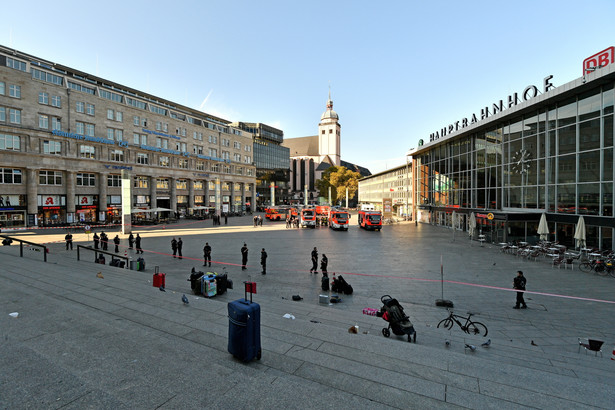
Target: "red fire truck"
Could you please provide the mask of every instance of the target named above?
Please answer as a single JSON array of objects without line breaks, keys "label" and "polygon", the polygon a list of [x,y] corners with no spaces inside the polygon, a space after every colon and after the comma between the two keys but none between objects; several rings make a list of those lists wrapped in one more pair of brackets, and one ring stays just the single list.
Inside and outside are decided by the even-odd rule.
[{"label": "red fire truck", "polygon": [[358,223],[361,228],[369,230],[376,230],[380,231],[382,227],[382,216],[380,211],[372,211],[362,210],[358,212]]},{"label": "red fire truck", "polygon": [[349,225],[350,215],[347,211],[337,210],[334,209],[330,212],[329,217],[329,227],[335,230],[339,229],[340,230],[348,230]]},{"label": "red fire truck", "polygon": [[300,217],[300,223],[302,227],[306,227],[315,228],[316,226],[316,213],[314,208],[305,208],[301,210]]}]

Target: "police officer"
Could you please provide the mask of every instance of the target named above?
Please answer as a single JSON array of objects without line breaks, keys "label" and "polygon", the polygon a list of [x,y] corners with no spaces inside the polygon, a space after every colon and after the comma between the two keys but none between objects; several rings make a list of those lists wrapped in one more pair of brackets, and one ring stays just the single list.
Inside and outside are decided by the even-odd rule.
[{"label": "police officer", "polygon": [[516,298],[516,305],[513,307],[514,309],[527,308],[523,295],[526,288],[526,279],[523,275],[523,271],[518,271],[516,276],[513,281],[513,288],[518,290]]},{"label": "police officer", "polygon": [[266,266],[267,256],[268,256],[265,250],[265,248],[262,248],[261,255],[262,274],[265,275],[266,273]]},{"label": "police officer", "polygon": [[312,268],[311,268],[310,272],[313,273],[317,273],[318,269],[318,252],[316,247],[314,247],[312,252],[311,253]]},{"label": "police officer", "polygon": [[209,267],[211,267],[211,253],[212,249],[210,245],[209,245],[207,241],[203,249],[204,257],[204,265],[202,266],[207,266],[208,262],[209,263]]}]

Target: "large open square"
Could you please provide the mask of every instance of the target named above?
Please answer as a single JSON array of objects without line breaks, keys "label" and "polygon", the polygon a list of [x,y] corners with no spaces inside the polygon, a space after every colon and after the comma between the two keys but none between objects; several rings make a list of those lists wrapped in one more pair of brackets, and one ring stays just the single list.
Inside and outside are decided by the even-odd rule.
[{"label": "large open square", "polygon": [[[501,253],[496,245],[471,242],[465,234],[424,224],[402,223],[385,226],[380,233],[357,229],[355,215],[347,233],[325,229],[286,229],[283,222],[254,227],[250,216],[229,218],[228,225],[213,226],[210,221],[181,220],[178,224],[134,228],[141,236],[147,268],[144,273],[93,264],[93,253],[81,250],[81,261],[76,261],[77,250],[65,251],[62,232],[22,232],[14,236],[38,243],[51,243],[47,264],[43,263],[41,253],[26,249],[20,259],[18,246],[1,247],[2,361],[1,408],[204,408],[328,407],[357,406],[372,408],[453,407],[582,407],[609,408],[613,402],[613,364],[610,359],[615,337],[612,327],[614,279],[567,269],[552,268],[547,259],[529,261]],[[244,280],[256,281],[258,293],[253,297],[262,308],[262,360],[243,364],[226,351],[228,334],[227,302],[242,297]],[[227,271],[235,286],[226,294],[210,299],[192,295],[187,281],[191,268],[202,269],[202,249],[206,241],[212,246],[212,271]],[[388,294],[398,299],[418,331],[416,345],[400,337],[384,338],[380,330],[387,325],[381,318],[361,314],[364,307],[381,308],[380,296]],[[319,304],[321,274],[310,274],[310,252],[314,246],[329,257],[329,275],[342,274],[355,290],[339,304]],[[442,296],[441,263],[444,280],[443,297],[455,303],[455,312],[462,315],[471,310],[489,329],[488,337],[469,336],[456,327],[449,331],[435,327],[448,313],[433,303]],[[528,280],[527,310],[513,310],[512,280],[517,270],[523,270]],[[603,356],[578,352],[577,337],[604,339]],[[151,286],[154,265],[166,274],[166,293]],[[173,259],[170,244],[172,237],[183,238],[183,259]],[[249,249],[248,269],[242,272],[240,249],[245,241]],[[267,275],[260,275],[260,248],[268,252]],[[75,244],[92,245],[85,233],[74,233]],[[120,255],[124,255],[126,237],[121,235]],[[349,334],[348,328],[357,324],[359,334]],[[184,293],[190,298],[188,307],[180,301]],[[292,302],[291,295],[300,295],[304,300]],[[487,339],[493,340],[489,348],[480,346]],[[465,343],[479,347],[475,351],[465,348]],[[118,232],[106,231],[112,239]],[[295,319],[283,318],[289,312]]]}]

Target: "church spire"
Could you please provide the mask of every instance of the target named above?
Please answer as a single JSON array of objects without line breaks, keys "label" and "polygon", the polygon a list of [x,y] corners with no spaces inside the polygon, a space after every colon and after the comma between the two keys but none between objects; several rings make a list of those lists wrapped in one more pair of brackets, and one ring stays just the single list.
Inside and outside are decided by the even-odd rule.
[{"label": "church spire", "polygon": [[331,87],[329,83],[329,91],[327,105],[327,109],[332,109],[333,105],[333,101],[331,99]]}]

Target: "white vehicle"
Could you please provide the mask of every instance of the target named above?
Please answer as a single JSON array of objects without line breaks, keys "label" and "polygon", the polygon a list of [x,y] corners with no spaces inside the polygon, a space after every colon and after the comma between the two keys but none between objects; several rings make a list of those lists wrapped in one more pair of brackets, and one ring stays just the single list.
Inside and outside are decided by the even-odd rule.
[{"label": "white vehicle", "polygon": [[364,211],[375,211],[375,206],[372,204],[362,204],[361,206],[361,210]]}]

